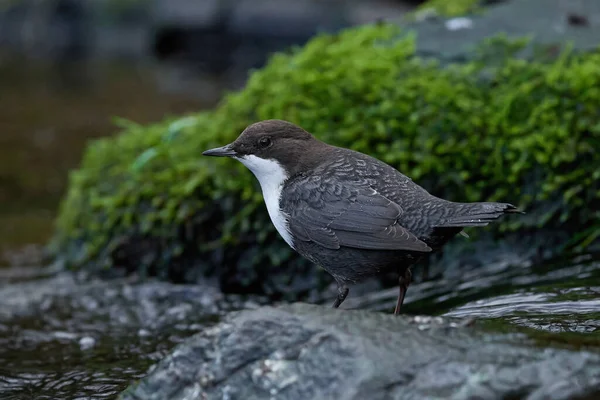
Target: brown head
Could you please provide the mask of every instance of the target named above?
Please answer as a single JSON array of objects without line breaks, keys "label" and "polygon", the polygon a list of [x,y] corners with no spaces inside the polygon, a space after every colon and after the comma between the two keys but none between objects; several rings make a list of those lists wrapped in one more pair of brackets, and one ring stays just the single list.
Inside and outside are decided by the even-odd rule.
[{"label": "brown head", "polygon": [[327,145],[315,138],[309,133],[300,127],[289,122],[281,120],[266,120],[249,125],[235,141],[225,146],[205,151],[202,155],[231,157],[240,161],[254,173],[260,181],[260,170],[266,169],[262,174],[264,175],[273,162],[282,167],[288,177],[313,167],[321,160],[320,153]]}]

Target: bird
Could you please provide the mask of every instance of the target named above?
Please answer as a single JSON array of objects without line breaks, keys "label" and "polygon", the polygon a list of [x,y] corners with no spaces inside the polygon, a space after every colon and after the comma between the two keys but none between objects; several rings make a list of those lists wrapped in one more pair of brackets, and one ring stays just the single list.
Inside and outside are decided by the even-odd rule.
[{"label": "bird", "polygon": [[256,122],[246,127],[235,141],[224,146],[204,151],[205,156],[229,157],[239,161],[254,174],[260,185],[269,216],[278,233],[289,246],[302,256],[327,271],[337,283],[337,294],[332,308],[338,308],[348,296],[350,286],[383,273],[397,272],[399,289],[394,315],[399,314],[412,277],[411,266],[433,251],[438,251],[452,238],[468,227],[484,226],[506,214],[521,213],[513,204],[494,202],[454,202],[437,197],[391,166],[367,154],[325,143],[299,126],[284,120],[271,119]]}]

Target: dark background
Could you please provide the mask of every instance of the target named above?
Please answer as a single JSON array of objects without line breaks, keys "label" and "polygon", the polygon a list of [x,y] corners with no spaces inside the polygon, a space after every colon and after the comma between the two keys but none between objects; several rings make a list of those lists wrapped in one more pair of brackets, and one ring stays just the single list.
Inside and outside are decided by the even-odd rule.
[{"label": "dark background", "polygon": [[87,140],[118,132],[111,118],[117,116],[144,123],[160,120],[169,115],[186,113],[213,106],[224,92],[242,87],[250,69],[262,66],[270,53],[303,43],[316,33],[336,31],[349,26],[385,19],[398,19],[418,5],[420,1],[262,0],[50,0],[41,1],[14,0],[0,2],[0,265],[34,265],[42,262],[44,244],[51,237],[56,209],[67,184],[68,171],[78,165]]}]

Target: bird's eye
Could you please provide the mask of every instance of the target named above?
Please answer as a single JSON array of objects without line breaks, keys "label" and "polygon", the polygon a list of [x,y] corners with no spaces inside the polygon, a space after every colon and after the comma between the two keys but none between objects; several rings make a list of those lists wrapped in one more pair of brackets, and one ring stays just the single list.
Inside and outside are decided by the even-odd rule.
[{"label": "bird's eye", "polygon": [[272,143],[270,138],[268,137],[261,137],[258,141],[258,143],[259,147],[264,149],[265,148],[269,147],[271,144]]}]

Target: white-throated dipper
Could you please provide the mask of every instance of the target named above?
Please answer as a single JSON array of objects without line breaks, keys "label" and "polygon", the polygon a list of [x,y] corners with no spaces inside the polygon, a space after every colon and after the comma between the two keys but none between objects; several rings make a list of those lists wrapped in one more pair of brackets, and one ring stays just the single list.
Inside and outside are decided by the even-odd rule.
[{"label": "white-throated dipper", "polygon": [[450,202],[434,196],[392,167],[372,157],[355,151],[326,144],[298,126],[282,120],[266,120],[249,125],[234,142],[225,146],[205,151],[202,155],[231,157],[240,161],[253,172],[260,184],[269,215],[274,225],[287,244],[307,259],[323,268],[334,277],[338,285],[338,295],[333,305],[335,309],[344,301],[349,291],[348,285],[378,274],[398,270],[400,290],[394,314],[398,314],[411,279],[410,267],[427,253],[439,249],[465,227],[484,226],[506,213],[519,213],[512,204],[489,202],[465,203]]}]

